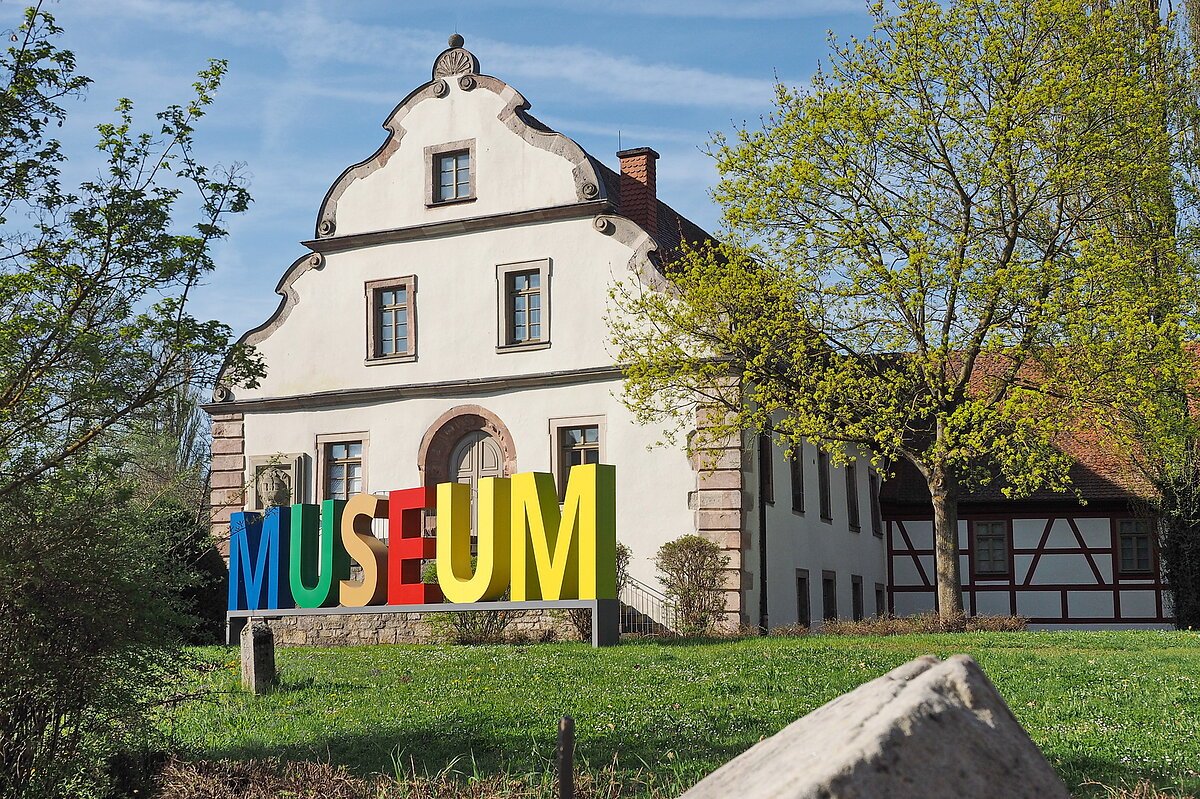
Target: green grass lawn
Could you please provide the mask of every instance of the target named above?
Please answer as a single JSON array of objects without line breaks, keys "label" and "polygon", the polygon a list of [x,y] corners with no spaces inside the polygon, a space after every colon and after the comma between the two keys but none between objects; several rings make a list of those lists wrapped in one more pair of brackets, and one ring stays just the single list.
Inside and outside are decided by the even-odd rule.
[{"label": "green grass lawn", "polygon": [[689,785],[733,756],[829,700],[917,656],[968,653],[977,659],[1033,738],[1073,790],[1088,780],[1114,785],[1141,780],[1200,793],[1200,637],[1191,633],[1124,632],[1116,633],[979,633],[871,638],[821,636],[706,642],[633,643],[599,651],[581,644],[461,647],[397,646],[277,649],[282,684],[275,694],[257,698],[237,692],[237,652],[232,649],[204,649],[199,655],[217,665],[198,680],[212,697],[176,708],[168,722],[173,739],[186,757],[317,759],[345,765],[357,773],[394,772],[396,759],[433,773],[451,764],[468,772],[532,772],[545,770],[553,754],[555,725],[563,713],[575,717],[578,754],[595,767],[617,758],[622,768],[650,770],[670,785]]}]

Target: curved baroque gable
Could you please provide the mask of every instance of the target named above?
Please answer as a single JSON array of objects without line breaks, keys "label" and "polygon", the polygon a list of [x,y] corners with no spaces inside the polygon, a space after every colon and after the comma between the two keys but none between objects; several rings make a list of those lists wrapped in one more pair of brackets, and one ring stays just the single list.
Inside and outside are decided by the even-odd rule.
[{"label": "curved baroque gable", "polygon": [[412,92],[395,107],[383,125],[390,133],[379,149],[366,159],[345,169],[328,191],[320,207],[316,225],[316,238],[326,238],[336,235],[337,203],[350,185],[386,165],[399,148],[406,131],[402,121],[420,102],[448,98],[450,90],[447,80],[455,80],[462,91],[481,89],[497,94],[506,103],[496,118],[511,131],[533,146],[564,158],[572,164],[577,198],[580,202],[606,198],[604,186],[592,161],[578,144],[563,134],[547,129],[527,114],[530,104],[519,92],[498,78],[480,74],[479,60],[462,46],[462,37],[456,34],[450,38],[450,47],[439,55],[434,63],[432,80]]}]

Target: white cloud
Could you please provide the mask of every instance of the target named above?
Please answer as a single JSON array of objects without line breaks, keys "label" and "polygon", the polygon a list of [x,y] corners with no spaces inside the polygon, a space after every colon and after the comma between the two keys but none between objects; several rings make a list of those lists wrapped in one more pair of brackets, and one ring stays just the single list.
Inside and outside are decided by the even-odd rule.
[{"label": "white cloud", "polygon": [[[867,13],[867,0],[651,0],[590,0],[587,11],[594,13],[616,13],[627,15],[707,19],[796,19]],[[515,5],[561,6],[561,0],[532,0],[531,3],[519,3]]]},{"label": "white cloud", "polygon": [[[185,0],[112,0],[79,13],[102,13],[107,17],[126,17],[144,24],[201,34],[241,44],[271,47],[284,55],[292,66],[316,77],[319,64],[353,64],[386,65],[389,71],[430,68],[433,43],[442,35],[429,30],[360,23],[327,15],[328,5],[318,6],[310,3],[281,10],[248,10],[226,1],[192,2]],[[469,46],[485,57],[483,69],[508,76],[565,82],[594,96],[627,102],[709,107],[761,107],[770,101],[773,81],[648,61],[624,55],[613,55],[585,45],[561,45],[547,48],[518,45],[483,37],[473,37]]]}]

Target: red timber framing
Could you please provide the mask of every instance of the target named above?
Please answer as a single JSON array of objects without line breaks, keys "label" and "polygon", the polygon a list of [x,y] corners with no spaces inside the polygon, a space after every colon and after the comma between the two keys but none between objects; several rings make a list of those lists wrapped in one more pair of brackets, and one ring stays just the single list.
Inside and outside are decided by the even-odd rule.
[{"label": "red timber framing", "polygon": [[[1127,624],[1150,625],[1171,623],[1164,610],[1164,591],[1156,546],[1152,546],[1152,568],[1148,574],[1121,575],[1118,533],[1120,520],[1134,517],[1127,511],[1089,512],[1074,511],[1049,514],[1048,510],[1021,512],[978,512],[963,509],[959,517],[966,525],[965,546],[960,546],[960,555],[967,560],[962,571],[964,601],[968,614],[978,615],[982,597],[988,597],[986,613],[1022,613],[1022,596],[1038,595],[1043,605],[1051,594],[1058,593],[1057,614],[1043,612],[1036,615],[1024,612],[1034,624],[1058,625],[1095,624]],[[932,542],[914,534],[914,526],[932,526],[930,514],[886,514],[888,583],[887,602],[889,612],[896,613],[896,596],[916,594],[929,601],[920,604],[935,610],[936,598]],[[975,525],[977,521],[1005,521],[1008,573],[976,574]],[[1038,574],[1046,556],[1077,555],[1071,576],[1074,582],[1041,581]],[[1014,524],[1016,520],[1032,520],[1042,529],[1036,546],[1014,547]],[[1099,615],[1079,606],[1084,596],[1097,591],[1111,596],[1112,615]],[[1083,520],[1105,519],[1110,533],[1105,542],[1088,542],[1078,523]],[[1122,607],[1122,592],[1153,595],[1153,615]],[[1057,531],[1060,545],[1050,546],[1052,531]],[[1062,546],[1064,530],[1073,541],[1072,545]],[[907,582],[898,582],[898,574],[907,574]],[[1077,607],[1072,611],[1072,597]]]}]

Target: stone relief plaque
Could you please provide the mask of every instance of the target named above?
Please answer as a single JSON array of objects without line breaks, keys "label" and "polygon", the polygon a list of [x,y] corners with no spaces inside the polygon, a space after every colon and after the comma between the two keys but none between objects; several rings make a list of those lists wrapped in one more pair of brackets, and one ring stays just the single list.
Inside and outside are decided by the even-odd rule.
[{"label": "stone relief plaque", "polygon": [[273,506],[288,506],[294,503],[303,502],[307,500],[307,456],[300,453],[279,453],[269,456],[254,456],[250,458],[250,476],[247,507],[252,510],[261,511]]}]

